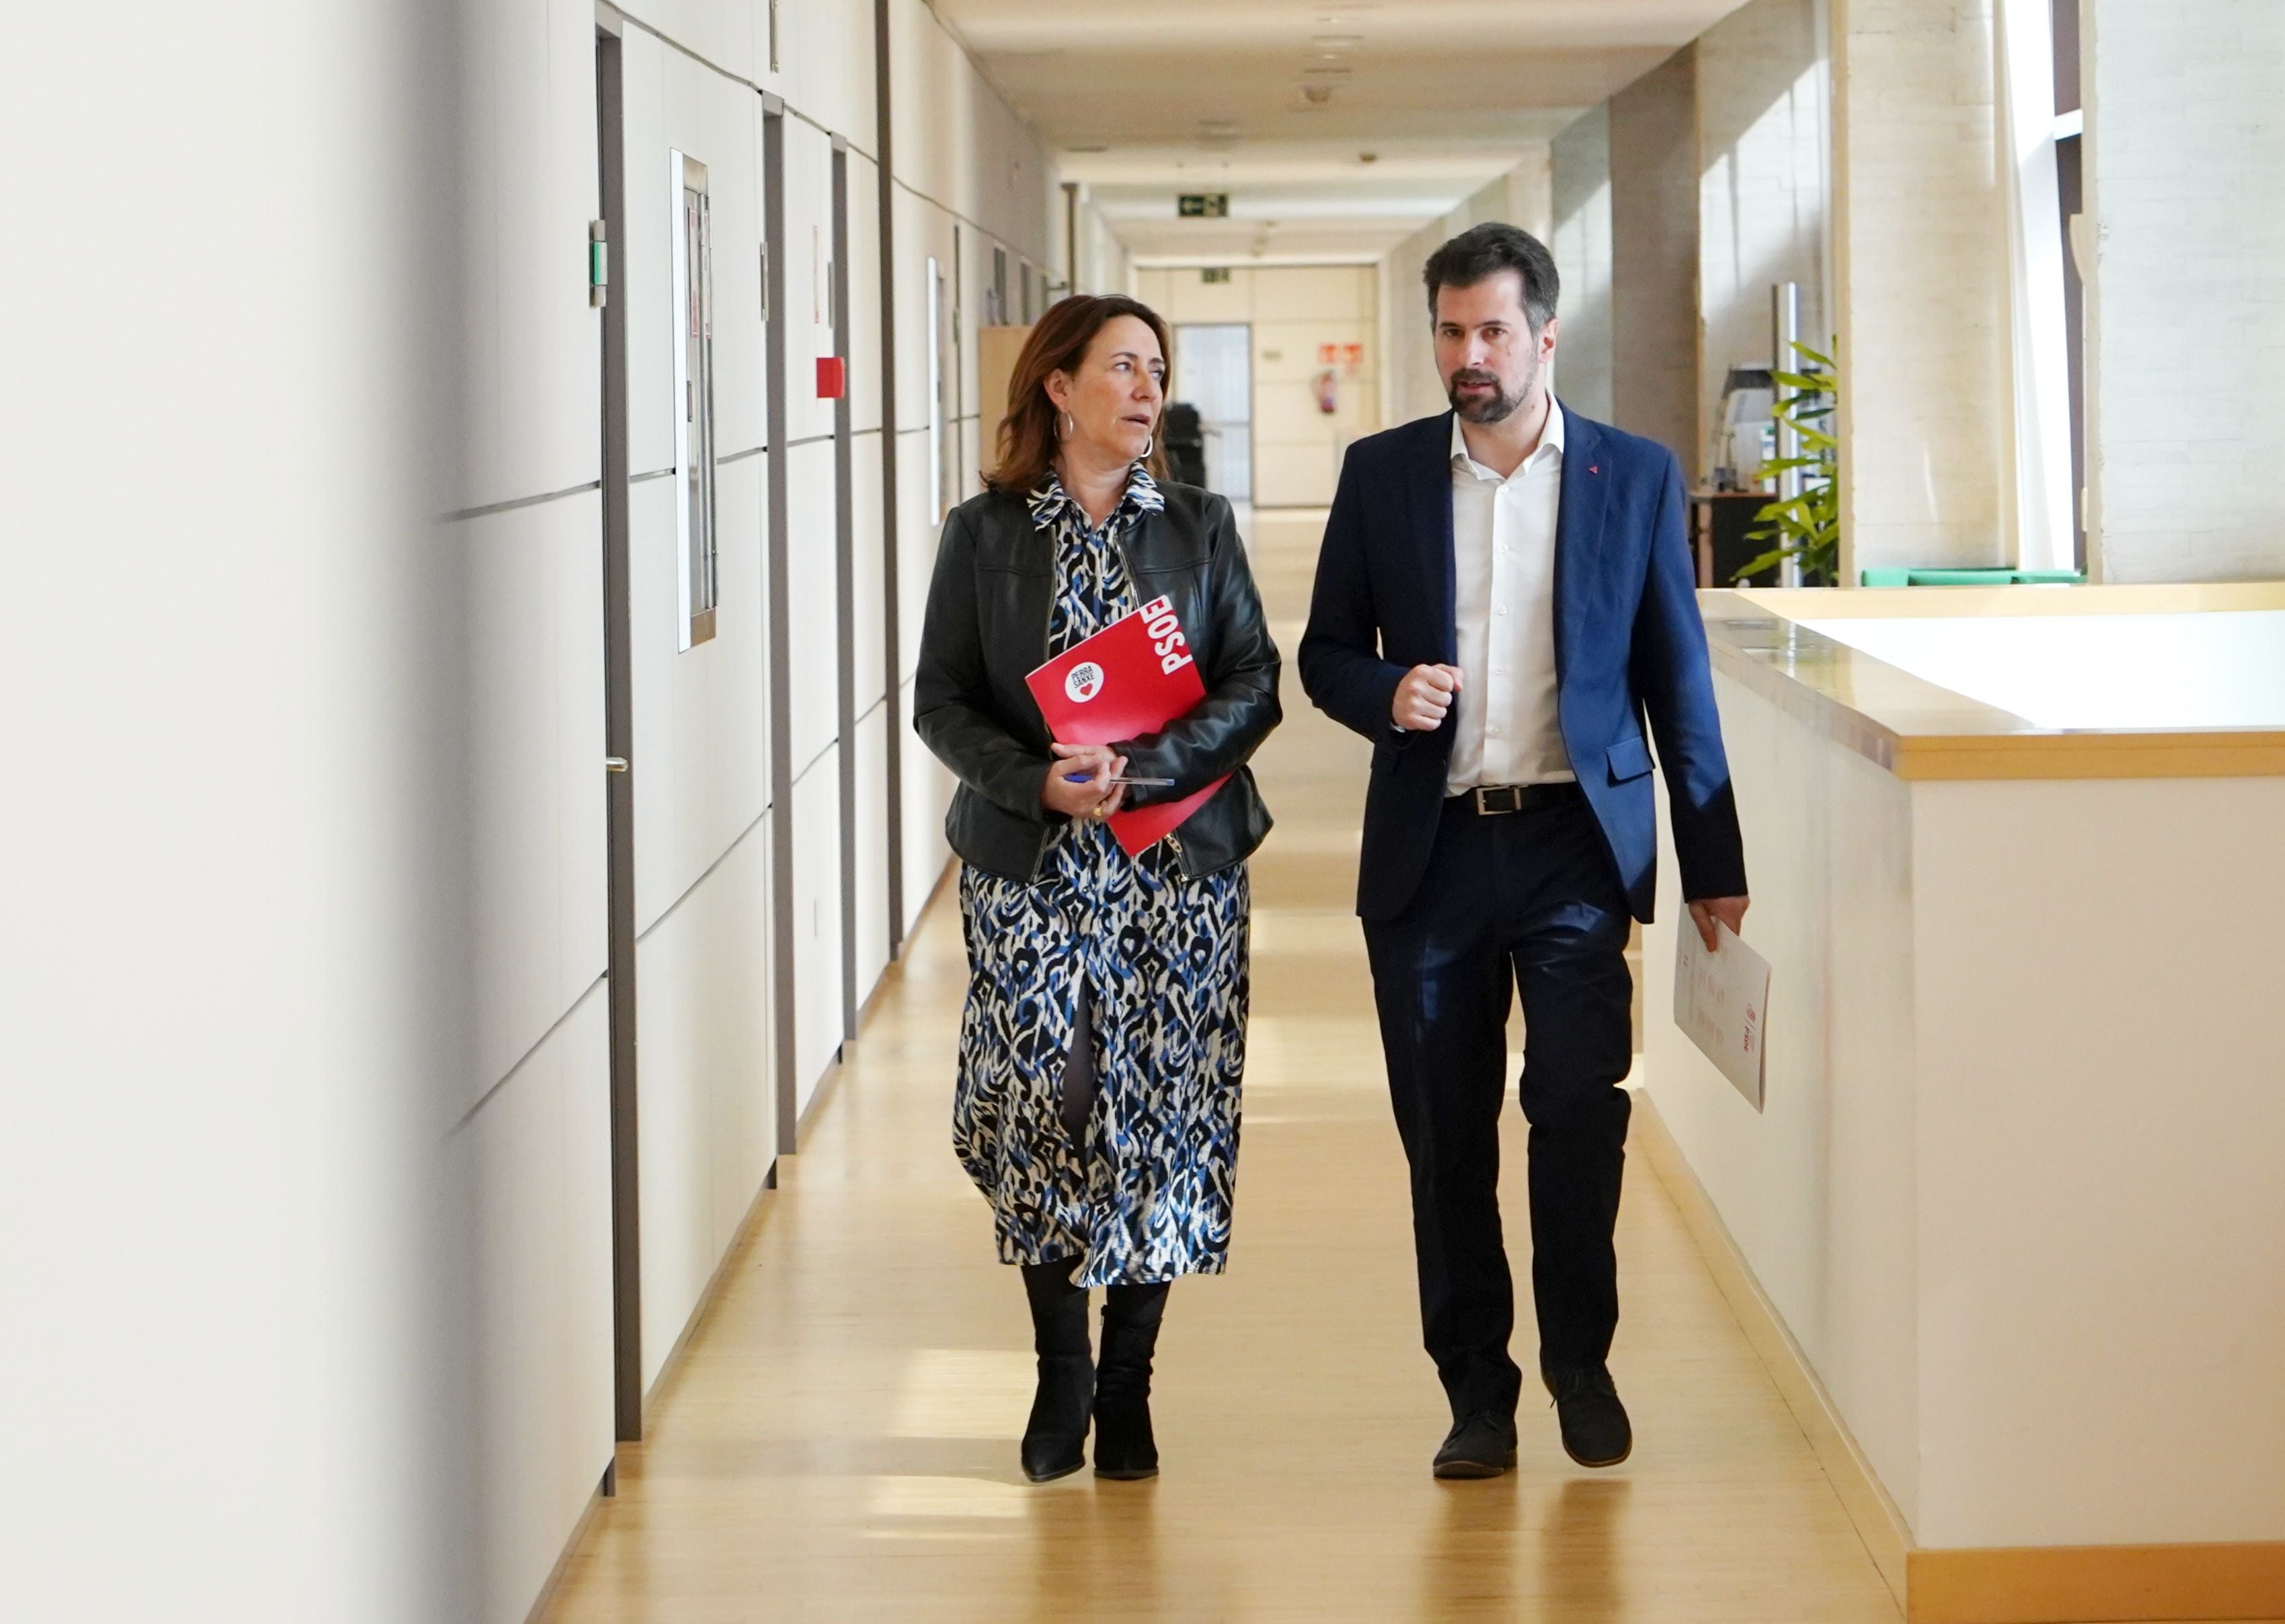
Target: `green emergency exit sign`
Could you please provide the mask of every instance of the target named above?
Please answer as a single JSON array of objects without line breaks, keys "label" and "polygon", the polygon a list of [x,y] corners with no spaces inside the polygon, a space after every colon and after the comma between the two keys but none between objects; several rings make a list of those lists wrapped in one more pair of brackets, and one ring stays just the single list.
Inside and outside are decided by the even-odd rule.
[{"label": "green emergency exit sign", "polygon": [[1180,217],[1226,218],[1229,212],[1229,194],[1216,193],[1180,194],[1178,200],[1178,213]]}]

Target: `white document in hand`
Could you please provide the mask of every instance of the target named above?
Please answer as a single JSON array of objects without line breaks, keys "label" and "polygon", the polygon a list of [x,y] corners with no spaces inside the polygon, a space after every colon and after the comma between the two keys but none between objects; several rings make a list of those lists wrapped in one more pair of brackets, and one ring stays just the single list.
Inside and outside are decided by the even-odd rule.
[{"label": "white document in hand", "polygon": [[1763,1108],[1765,1073],[1764,1041],[1771,971],[1769,964],[1725,925],[1716,922],[1718,950],[1709,953],[1693,922],[1686,916],[1678,923],[1674,1018],[1678,1025],[1758,1111]]}]

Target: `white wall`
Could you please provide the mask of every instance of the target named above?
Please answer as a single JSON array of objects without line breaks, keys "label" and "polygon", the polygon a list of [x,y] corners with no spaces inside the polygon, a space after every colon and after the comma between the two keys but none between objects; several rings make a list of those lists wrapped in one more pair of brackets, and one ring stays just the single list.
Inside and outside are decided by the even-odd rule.
[{"label": "white wall", "polygon": [[930,899],[950,857],[941,829],[954,786],[950,775],[910,734],[911,695],[926,588],[937,549],[940,503],[930,482],[930,411],[926,310],[927,262],[935,256],[949,283],[957,271],[958,326],[943,329],[944,360],[954,371],[956,406],[946,429],[960,495],[974,493],[986,448],[972,335],[984,322],[993,244],[1008,249],[1010,303],[1021,302],[1021,264],[1032,264],[1042,299],[1047,279],[1063,276],[1062,196],[1058,179],[1030,130],[993,92],[921,0],[892,0],[892,96],[898,122],[895,145],[895,279],[899,298],[897,389],[898,492],[899,714],[908,721],[901,741],[900,853],[905,925],[908,929]]},{"label": "white wall", "polygon": [[1134,286],[1135,270],[1129,250],[1113,231],[1083,186],[1077,213],[1079,234],[1079,290],[1099,294],[1127,293]]},{"label": "white wall", "polygon": [[2285,497],[2273,475],[2275,449],[2285,437],[2285,399],[2275,385],[2285,358],[2285,216],[2277,206],[2285,164],[2285,125],[2275,116],[2277,87],[2285,78],[2285,9],[2265,0],[2210,0],[2186,29],[2180,12],[2149,0],[2083,0],[2088,232],[2088,421],[2091,551],[2100,578],[2115,581],[2209,580],[2285,577]]},{"label": "white wall", "polygon": [[[1350,443],[1381,428],[1379,290],[1375,265],[1304,267],[1233,267],[1228,282],[1206,284],[1195,268],[1148,268],[1135,272],[1136,294],[1173,326],[1189,323],[1244,323],[1252,326],[1253,503],[1260,507],[1330,506],[1340,464]],[[1315,381],[1327,368],[1320,351],[1328,344],[1337,350],[1334,412],[1321,411]],[[1349,345],[1361,346],[1363,358],[1353,370],[1345,359]]]},{"label": "white wall", "polygon": [[1391,427],[1449,410],[1449,403],[1436,369],[1422,271],[1426,260],[1443,242],[1476,223],[1464,201],[1460,208],[1423,227],[1385,255],[1379,267],[1381,326],[1389,348],[1384,376],[1384,421]]},{"label": "white wall", "polygon": [[[781,1155],[771,849],[779,819],[791,828],[794,1103],[814,1102],[846,1038],[844,996],[861,1002],[890,963],[891,865],[902,870],[907,928],[943,869],[946,778],[915,741],[889,730],[878,148],[871,0],[781,6],[775,70],[759,0],[629,0],[623,38],[628,223],[614,257],[614,294],[628,313],[643,1382],[656,1382]],[[475,1295],[481,1616],[522,1618],[610,1458],[610,1292],[600,504],[600,319],[585,299],[586,223],[598,214],[593,8],[582,0],[485,0],[468,9],[459,85],[467,126],[457,146],[468,255],[459,325],[469,425],[448,506],[469,514],[452,528],[470,588],[474,1039],[447,1157],[473,1184],[482,1287]],[[995,241],[1018,263],[1047,264],[1053,176],[1036,143],[919,0],[891,5],[895,111],[902,679],[907,688],[937,523],[927,488],[923,266],[961,259],[961,464],[970,489],[977,440],[971,349]],[[713,639],[680,648],[674,483],[670,148],[707,165],[712,222],[720,607]],[[814,360],[829,353],[834,136],[847,145],[853,554],[845,583],[837,559],[835,412],[814,390]],[[759,261],[765,211],[763,91],[785,98],[785,248],[776,263],[789,321],[785,467],[770,467]],[[791,796],[772,804],[766,517],[773,478],[786,494]],[[891,851],[887,788],[891,747],[904,757],[903,834]],[[857,914],[844,916],[844,821],[854,831]],[[855,732],[842,734],[839,673],[845,656],[855,679]],[[857,803],[843,806],[843,752],[854,751]],[[843,938],[855,945],[857,985],[844,987]],[[843,592],[854,605],[850,647],[842,648]]]},{"label": "white wall", "polygon": [[[2277,1177],[2285,1098],[2270,1082],[2277,1066],[2269,924],[2285,906],[2285,861],[2273,835],[2285,815],[2285,780],[2267,778],[1929,784],[1914,791],[1921,1046],[1922,1539],[1932,1545],[2137,1543],[2285,1540],[2285,1408],[2278,1403],[2274,1336],[2285,1316],[2285,1183]],[[2140,922],[2134,951],[2112,952],[2105,922],[2122,915]],[[1996,828],[2069,828],[2060,839],[1995,843]],[[2155,1406],[2129,1397],[2163,1391],[2179,1400]]]},{"label": "white wall", "polygon": [[1645,1067],[1652,1096],[1731,1233],[1909,1524],[1918,1525],[1920,1446],[1912,892],[1912,817],[1909,787],[1847,746],[1820,736],[1724,675],[1716,680],[1755,898],[1747,935],[1773,966],[1764,1112],[1757,1113],[1696,1050],[1671,1020],[1679,886],[1662,787],[1660,919],[1645,930],[1644,953]]},{"label": "white wall", "polygon": [[[227,14],[158,4],[20,11],[0,64],[0,139],[13,154],[0,184],[12,225],[0,286],[13,318],[0,342],[0,683],[9,695],[8,794],[0,800],[0,1372],[20,1399],[0,1430],[15,1485],[0,1551],[12,1617],[377,1624],[467,1615],[467,1182],[441,1177],[432,1152],[470,1095],[467,710],[465,553],[430,522],[459,498],[444,462],[468,434],[447,329],[459,254],[428,182],[452,153],[451,122],[412,127],[405,109],[452,104],[452,12],[436,4],[319,7],[255,0]],[[508,891],[544,910],[546,875]],[[504,1001],[528,984],[486,971]]]},{"label": "white wall", "polygon": [[[2275,1026],[2264,942],[2285,896],[2274,829],[2285,811],[2285,784],[2273,778],[1905,782],[1727,676],[1716,679],[1755,896],[1746,934],[1772,965],[1765,1112],[1755,1112],[1668,1019],[1676,918],[1670,867],[1661,920],[1645,938],[1648,1087],[1695,1173],[1920,1544],[1937,1548],[2171,1543],[2285,1539],[2285,1418],[2275,1400],[2274,1328],[2285,1309],[2285,1187],[2274,1176],[2285,1103],[2273,1087]],[[2050,830],[2038,841],[1994,839],[1993,830]]]}]

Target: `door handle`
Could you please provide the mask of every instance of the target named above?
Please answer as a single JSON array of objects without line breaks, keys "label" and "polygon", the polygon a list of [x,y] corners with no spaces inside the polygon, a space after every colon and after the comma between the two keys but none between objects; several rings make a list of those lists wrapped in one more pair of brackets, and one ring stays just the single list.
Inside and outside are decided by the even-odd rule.
[{"label": "door handle", "polygon": [[604,765],[607,772],[615,773],[626,773],[629,769],[629,761],[624,757],[605,757]]}]

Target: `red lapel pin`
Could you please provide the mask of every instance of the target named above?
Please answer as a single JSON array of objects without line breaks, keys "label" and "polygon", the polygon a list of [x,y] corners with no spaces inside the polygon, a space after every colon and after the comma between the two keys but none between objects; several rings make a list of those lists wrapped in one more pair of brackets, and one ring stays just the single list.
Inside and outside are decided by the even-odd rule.
[{"label": "red lapel pin", "polygon": [[1590,465],[1588,471],[1590,475],[1595,475],[1599,473],[1599,465]]}]

